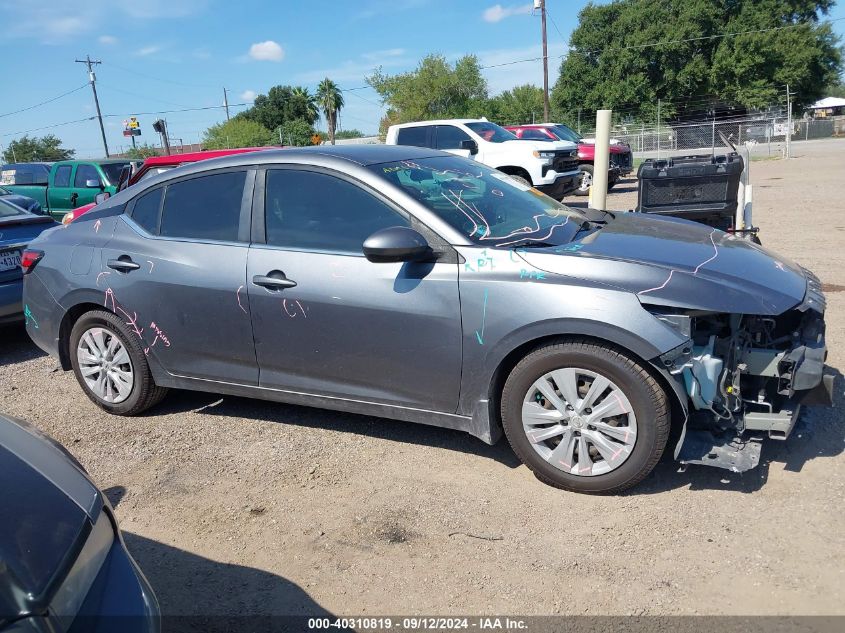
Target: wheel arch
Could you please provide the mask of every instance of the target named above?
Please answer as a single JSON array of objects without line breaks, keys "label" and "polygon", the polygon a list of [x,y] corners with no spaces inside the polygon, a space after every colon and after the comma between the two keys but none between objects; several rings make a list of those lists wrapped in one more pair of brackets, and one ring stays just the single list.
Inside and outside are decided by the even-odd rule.
[{"label": "wheel arch", "polygon": [[525,169],[521,167],[517,166],[506,165],[495,168],[502,172],[509,175],[518,176],[522,177],[526,179],[533,185],[533,180],[529,172]]},{"label": "wheel arch", "polygon": [[680,438],[687,419],[687,395],[680,382],[669,374],[666,370],[650,360],[646,356],[655,357],[643,352],[647,349],[640,346],[632,345],[621,337],[614,336],[611,330],[607,332],[586,334],[573,332],[541,335],[521,343],[505,354],[496,367],[490,379],[486,396],[489,406],[489,425],[497,431],[492,435],[498,435],[502,428],[501,411],[501,395],[506,381],[514,367],[527,355],[539,348],[556,343],[581,341],[608,346],[630,357],[642,365],[660,385],[666,394],[670,405],[670,419],[672,431],[669,439],[670,443]]},{"label": "wheel arch", "polygon": [[88,312],[96,310],[113,313],[108,307],[104,307],[101,303],[97,303],[87,300],[75,304],[66,310],[62,318],[59,328],[59,335],[58,348],[60,364],[63,370],[67,371],[72,368],[70,357],[70,352],[69,345],[71,332],[78,319]]}]

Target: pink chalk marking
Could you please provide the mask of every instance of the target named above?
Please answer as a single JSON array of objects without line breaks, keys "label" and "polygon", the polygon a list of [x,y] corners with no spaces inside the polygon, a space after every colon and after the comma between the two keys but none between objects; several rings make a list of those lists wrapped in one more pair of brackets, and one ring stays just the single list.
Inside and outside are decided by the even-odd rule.
[{"label": "pink chalk marking", "polygon": [[561,460],[560,462],[559,460],[559,464],[570,470],[571,470],[572,466],[572,465],[568,463]]},{"label": "pink chalk marking", "polygon": [[697,275],[698,272],[701,267],[717,258],[719,253],[713,237],[716,229],[713,229],[710,234],[709,237],[714,249],[714,254],[709,258],[697,266],[693,271],[693,275]]},{"label": "pink chalk marking", "polygon": [[292,313],[288,310],[287,303],[286,299],[283,299],[282,306],[286,313],[290,318],[294,318],[296,317],[296,313],[295,311]]},{"label": "pink chalk marking", "polygon": [[98,274],[96,280],[96,284],[98,287],[102,276],[106,275],[110,275],[111,273],[107,271],[103,271]]},{"label": "pink chalk marking", "polygon": [[240,297],[239,294],[241,290],[242,290],[244,286],[240,285],[236,291],[236,296],[237,302],[241,310],[246,314],[248,314],[247,310],[245,309],[241,303]]},{"label": "pink chalk marking", "polygon": [[295,301],[298,306],[304,318],[307,318],[307,316],[305,312],[305,310],[302,305],[297,299],[296,301]]},{"label": "pink chalk marking", "polygon": [[659,290],[664,289],[671,279],[675,271],[675,269],[671,270],[667,279],[659,286],[652,288],[640,291],[636,294],[640,295]]},{"label": "pink chalk marking", "polygon": [[95,233],[96,232],[98,232],[101,225],[101,220],[98,219],[94,224]]},{"label": "pink chalk marking", "polygon": [[146,260],[150,265],[150,269],[149,274],[152,274],[154,266],[154,262],[150,260]]},{"label": "pink chalk marking", "polygon": [[[695,277],[703,266],[711,262],[717,258],[719,254],[718,248],[713,238],[716,229],[713,229],[710,234],[709,238],[714,249],[714,254],[696,266],[692,273]],[[639,295],[659,290],[665,288],[671,279],[676,269],[672,269],[670,272],[668,277],[664,283],[660,286],[644,290],[637,293]]]}]

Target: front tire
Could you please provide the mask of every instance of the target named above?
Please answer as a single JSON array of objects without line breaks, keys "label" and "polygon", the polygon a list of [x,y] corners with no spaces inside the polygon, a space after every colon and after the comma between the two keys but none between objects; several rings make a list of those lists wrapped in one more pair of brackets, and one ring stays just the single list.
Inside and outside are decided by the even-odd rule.
[{"label": "front tire", "polygon": [[582,173],[581,180],[577,189],[573,193],[577,196],[588,196],[592,185],[594,170],[593,165],[589,164],[579,164],[579,169]]},{"label": "front tire", "polygon": [[505,433],[515,453],[541,481],[558,488],[580,493],[618,493],[637,484],[649,474],[661,457],[668,439],[670,427],[669,404],[665,391],[650,373],[636,360],[608,345],[584,341],[570,341],[542,347],[530,353],[518,363],[509,376],[502,393],[501,413]]},{"label": "front tire", "polygon": [[85,314],[76,321],[70,335],[69,344],[69,353],[74,373],[86,396],[99,407],[112,414],[128,416],[136,415],[160,402],[168,390],[155,384],[142,348],[142,340],[119,318],[109,311],[97,310]]}]

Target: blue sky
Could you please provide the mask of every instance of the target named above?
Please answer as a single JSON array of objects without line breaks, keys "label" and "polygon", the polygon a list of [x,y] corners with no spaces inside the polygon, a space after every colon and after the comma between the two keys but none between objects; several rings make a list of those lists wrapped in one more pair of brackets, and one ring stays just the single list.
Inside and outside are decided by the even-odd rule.
[{"label": "blue sky", "polygon": [[[424,55],[435,51],[453,59],[470,52],[478,55],[483,66],[540,56],[540,18],[531,14],[531,1],[449,0],[244,0],[237,2],[218,0],[0,0],[4,25],[0,34],[0,53],[6,62],[0,115],[26,107],[82,86],[87,82],[86,70],[73,60],[89,55],[104,62],[95,68],[101,108],[106,117],[106,133],[112,152],[127,144],[121,133],[123,119],[133,114],[190,108],[212,107],[206,111],[139,115],[145,142],[159,141],[149,125],[160,115],[167,119],[172,137],[197,143],[207,126],[226,119],[221,106],[223,86],[229,90],[229,104],[243,104],[277,84],[304,85],[312,89],[327,75],[345,89],[365,86],[364,78],[380,64],[388,74],[412,69]],[[0,118],[0,142],[4,146],[23,131],[92,116],[94,112],[91,90],[88,86],[42,107]],[[560,57],[565,51],[567,39],[586,0],[547,0],[551,84],[555,81]],[[375,133],[383,110],[377,95],[369,88],[347,92],[340,126]],[[91,120],[30,132],[35,135],[54,133],[82,157],[103,155],[97,122]],[[491,94],[528,82],[542,85],[541,62],[530,62],[485,70]],[[845,17],[839,5],[831,17]],[[834,24],[841,35],[845,21]]]}]

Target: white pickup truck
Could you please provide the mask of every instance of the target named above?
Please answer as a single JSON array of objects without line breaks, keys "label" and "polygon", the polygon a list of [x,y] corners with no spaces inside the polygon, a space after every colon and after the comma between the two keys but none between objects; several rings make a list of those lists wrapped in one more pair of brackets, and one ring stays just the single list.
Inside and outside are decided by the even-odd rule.
[{"label": "white pickup truck", "polygon": [[579,170],[576,145],[568,141],[547,142],[520,140],[514,134],[495,124],[482,119],[456,119],[425,121],[389,126],[385,144],[418,146],[441,150],[473,159],[490,167],[497,169],[558,200],[578,187],[581,175]]}]

